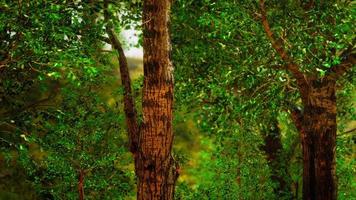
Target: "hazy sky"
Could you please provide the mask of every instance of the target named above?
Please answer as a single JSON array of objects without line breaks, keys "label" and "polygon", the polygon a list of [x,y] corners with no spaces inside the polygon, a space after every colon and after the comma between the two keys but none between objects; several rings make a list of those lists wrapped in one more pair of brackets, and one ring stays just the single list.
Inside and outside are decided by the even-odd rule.
[{"label": "hazy sky", "polygon": [[[122,32],[122,35],[126,41],[128,41],[129,46],[137,44],[138,40],[137,33],[137,31],[133,29],[129,29],[131,30],[126,30]],[[143,51],[142,47],[138,48],[134,47],[130,47],[129,49],[125,49],[125,53],[127,57],[135,57],[142,58],[143,56]]]}]

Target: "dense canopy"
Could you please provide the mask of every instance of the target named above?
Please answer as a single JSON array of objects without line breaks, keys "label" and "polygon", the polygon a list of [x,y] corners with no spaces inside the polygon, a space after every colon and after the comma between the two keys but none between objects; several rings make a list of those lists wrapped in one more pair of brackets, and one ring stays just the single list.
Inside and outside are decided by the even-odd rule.
[{"label": "dense canopy", "polygon": [[[17,0],[0,0],[0,199],[137,199],[141,200],[202,199],[253,200],[260,199],[347,200],[356,198],[356,131],[356,62],[355,53],[356,17],[355,2],[346,0],[224,0]],[[143,51],[143,56],[132,57],[126,54],[133,49]]]}]

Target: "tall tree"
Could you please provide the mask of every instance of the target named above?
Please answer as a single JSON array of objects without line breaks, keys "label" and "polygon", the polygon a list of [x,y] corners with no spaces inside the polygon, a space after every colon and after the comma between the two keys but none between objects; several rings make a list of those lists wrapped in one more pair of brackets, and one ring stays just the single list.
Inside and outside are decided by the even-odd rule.
[{"label": "tall tree", "polygon": [[[342,82],[353,81],[355,58],[354,51],[355,19],[350,1],[295,1],[291,0],[279,1],[275,0],[263,1],[250,1],[242,0],[237,4],[231,1],[196,1],[192,2],[182,0],[178,3],[185,9],[180,9],[180,15],[175,16],[177,30],[183,30],[187,39],[182,39],[181,34],[173,35],[177,40],[176,57],[175,64],[189,66],[189,70],[180,66],[184,78],[188,72],[198,73],[202,76],[206,75],[206,80],[190,78],[188,84],[182,84],[182,88],[187,88],[187,93],[192,94],[191,83],[200,89],[198,97],[204,98],[206,103],[231,102],[232,93],[238,94],[237,99],[248,99],[242,104],[236,105],[237,109],[228,104],[221,112],[223,116],[228,116],[236,110],[242,112],[247,110],[250,115],[260,117],[268,103],[270,108],[280,107],[283,111],[284,106],[290,107],[296,125],[303,139],[304,153],[304,199],[336,199],[335,164],[336,115],[336,88],[340,88]],[[287,102],[293,102],[294,106],[289,106]],[[208,92],[204,93],[200,88],[204,88]],[[294,109],[295,104],[302,109]],[[252,91],[245,95],[244,91]],[[214,47],[214,52],[208,51]],[[196,6],[194,11],[190,8]],[[192,54],[200,56],[189,56]]]},{"label": "tall tree", "polygon": [[[284,68],[291,73],[297,84],[301,98],[303,107],[303,111],[293,110],[293,118],[301,136],[303,153],[303,199],[308,200],[335,200],[337,196],[336,167],[336,157],[335,153],[336,147],[336,135],[337,129],[336,118],[337,114],[336,93],[336,81],[348,70],[356,64],[356,59],[354,51],[354,44],[351,44],[348,48],[341,52],[339,64],[333,66],[326,70],[325,75],[321,77],[317,74],[309,73],[304,73],[300,70],[300,66],[296,63],[286,50],[282,39],[276,39],[271,29],[268,21],[266,8],[264,0],[260,0],[261,19],[265,32],[273,47],[285,64]],[[312,4],[308,5],[306,9],[312,8]]]},{"label": "tall tree", "polygon": [[168,28],[169,28],[171,0],[145,0],[143,8],[143,31],[144,39],[143,43],[144,53],[144,74],[143,97],[143,116],[142,133],[140,139],[141,144],[140,148],[139,161],[137,167],[139,179],[138,194],[138,199],[173,199],[174,187],[177,176],[175,166],[175,162],[171,154],[173,138],[172,126],[173,112],[173,66],[170,59],[171,51],[170,37]]},{"label": "tall tree", "polygon": [[[175,183],[178,177],[178,173],[177,164],[171,155],[173,140],[172,122],[173,116],[173,66],[170,59],[171,49],[169,30],[169,24],[171,1],[167,0],[146,0],[143,6],[143,26],[144,70],[143,101],[142,103],[143,117],[143,122],[139,125],[131,89],[131,84],[127,62],[121,43],[115,35],[110,25],[106,26],[111,45],[118,51],[121,77],[122,83],[124,87],[124,107],[130,143],[130,149],[134,156],[135,160],[135,171],[138,178],[137,189],[137,199],[141,200],[145,199],[173,199]],[[104,1],[104,13],[107,23],[109,18],[108,5],[108,0]]]}]

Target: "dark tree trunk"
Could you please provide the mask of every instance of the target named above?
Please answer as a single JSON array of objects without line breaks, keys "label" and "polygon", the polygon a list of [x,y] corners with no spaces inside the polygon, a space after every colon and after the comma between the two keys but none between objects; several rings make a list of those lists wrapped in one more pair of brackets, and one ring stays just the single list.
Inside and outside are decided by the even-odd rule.
[{"label": "dark tree trunk", "polygon": [[136,160],[136,167],[137,175],[139,179],[138,184],[137,199],[142,200],[169,200],[173,199],[174,188],[177,177],[178,176],[174,160],[171,154],[173,137],[172,124],[173,112],[173,66],[170,59],[171,51],[170,37],[168,32],[171,2],[170,0],[145,0],[143,8],[143,30],[144,40],[143,44],[144,52],[144,74],[143,97],[143,120],[140,138],[140,148]]},{"label": "dark tree trunk", "polygon": [[268,164],[271,169],[271,179],[279,185],[274,189],[275,194],[281,198],[286,197],[290,198],[291,194],[291,189],[286,178],[288,173],[287,170],[287,161],[283,154],[283,148],[281,140],[281,135],[277,120],[272,120],[269,127],[266,128],[264,138],[265,145],[263,147],[264,152],[266,153]]},{"label": "dark tree trunk", "polygon": [[84,173],[85,175],[84,170],[80,170],[79,172],[78,181],[78,186],[79,200],[84,200]]},{"label": "dark tree trunk", "polygon": [[324,79],[309,80],[308,99],[303,99],[304,111],[302,121],[302,130],[300,130],[302,139],[303,157],[303,200],[336,200],[337,196],[336,167],[335,153],[336,145],[336,133],[337,129],[336,118],[336,101],[335,80],[326,78]]},{"label": "dark tree trunk", "polygon": [[[302,142],[303,154],[303,199],[308,200],[336,200],[337,196],[336,165],[335,160],[336,138],[337,125],[336,122],[336,93],[335,88],[336,80],[342,76],[356,64],[356,54],[354,53],[354,43],[342,52],[340,58],[342,58],[340,64],[330,67],[326,72],[325,77],[315,78],[311,76],[317,77],[319,75],[308,75],[300,71],[300,67],[288,53],[285,47],[283,40],[276,39],[272,31],[267,18],[267,13],[265,4],[265,0],[259,0],[261,12],[261,21],[267,36],[270,41],[272,46],[286,64],[284,68],[288,70],[296,80],[302,100],[304,108],[303,113],[296,112],[292,111],[292,116],[296,126],[300,133]],[[306,10],[310,9],[315,5],[314,1],[310,1],[305,7]]]}]

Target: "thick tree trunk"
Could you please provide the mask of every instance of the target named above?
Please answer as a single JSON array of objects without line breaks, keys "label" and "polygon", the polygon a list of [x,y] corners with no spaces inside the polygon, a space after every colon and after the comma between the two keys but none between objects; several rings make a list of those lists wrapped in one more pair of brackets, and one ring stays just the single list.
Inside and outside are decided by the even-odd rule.
[{"label": "thick tree trunk", "polygon": [[135,159],[135,171],[138,178],[137,189],[137,200],[167,200],[173,199],[174,189],[175,183],[178,177],[178,165],[174,160],[171,154],[173,138],[172,126],[173,92],[173,66],[170,59],[171,49],[170,39],[168,30],[171,0],[148,0],[144,1],[143,15],[144,49],[144,67],[143,106],[143,121],[140,127],[138,125],[137,116],[131,89],[131,85],[126,58],[120,42],[115,35],[109,22],[110,16],[108,6],[110,1],[104,0],[104,15],[107,26],[108,39],[103,38],[104,41],[111,43],[118,52],[119,56],[121,78],[124,89],[124,105],[127,125],[130,141],[130,150],[133,154]]},{"label": "thick tree trunk", "polygon": [[[304,109],[304,113],[292,118],[297,119],[296,126],[300,133],[302,140],[304,169],[303,174],[303,199],[308,200],[336,200],[337,196],[337,188],[335,163],[336,135],[337,128],[336,123],[336,103],[335,84],[336,80],[353,67],[356,62],[353,43],[340,55],[341,60],[340,64],[335,65],[328,69],[325,76],[320,78],[313,78],[300,71],[300,67],[288,53],[284,48],[285,44],[276,39],[272,31],[267,18],[267,13],[265,5],[265,0],[259,0],[261,11],[261,21],[267,36],[275,50],[286,64],[285,68],[291,73],[296,80],[303,103]],[[312,1],[304,8],[310,9],[315,5],[314,1]]]},{"label": "thick tree trunk", "polygon": [[168,200],[173,199],[174,188],[177,177],[177,173],[174,160],[171,154],[173,137],[172,127],[173,95],[173,66],[170,59],[171,49],[170,39],[168,30],[171,2],[170,0],[145,0],[143,8],[143,30],[144,40],[143,44],[144,52],[144,75],[143,98],[143,121],[141,129],[140,141],[140,149],[137,155],[136,162],[136,167],[137,175],[139,179],[138,184],[137,199],[142,200],[149,200],[153,199]]},{"label": "thick tree trunk", "polygon": [[303,159],[303,200],[336,200],[337,196],[336,167],[335,155],[336,143],[336,133],[337,129],[336,118],[336,104],[335,81],[331,79],[326,78],[324,79],[311,80],[308,92],[308,99],[303,99],[304,108],[301,137],[302,137]]},{"label": "thick tree trunk", "polygon": [[291,189],[285,177],[287,177],[287,161],[283,154],[283,148],[281,140],[281,135],[277,120],[272,120],[269,126],[265,132],[264,139],[265,144],[263,147],[264,152],[266,153],[268,164],[271,169],[271,179],[279,185],[274,189],[275,194],[280,198],[286,197],[287,198],[291,196]]}]

